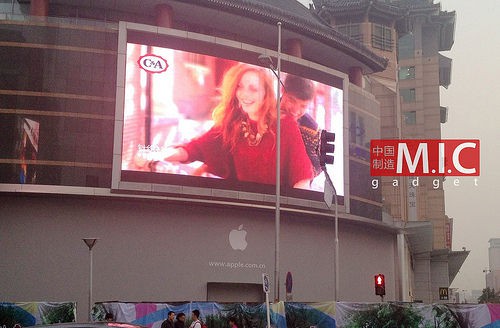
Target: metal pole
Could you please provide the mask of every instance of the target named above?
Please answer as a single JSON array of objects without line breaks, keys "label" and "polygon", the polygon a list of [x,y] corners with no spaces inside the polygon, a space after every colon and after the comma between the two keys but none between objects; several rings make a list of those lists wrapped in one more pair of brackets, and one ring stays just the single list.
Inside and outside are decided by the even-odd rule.
[{"label": "metal pole", "polygon": [[91,322],[92,322],[92,318],[91,314],[92,304],[93,294],[92,296],[93,286],[93,257],[92,248],[90,248],[89,251],[89,273],[89,301],[88,299],[89,312],[88,321]]},{"label": "metal pole", "polygon": [[332,182],[335,210],[334,214],[335,234],[335,262],[334,260],[335,268],[335,301],[339,301],[339,247],[338,226],[338,213],[337,192]]},{"label": "metal pole", "polygon": [[269,293],[265,293],[266,297],[266,312],[267,328],[271,328],[270,313],[269,297]]},{"label": "metal pole", "polygon": [[82,239],[88,247],[89,251],[89,282],[88,303],[88,323],[92,322],[92,316],[91,312],[92,308],[92,304],[93,294],[92,296],[93,288],[93,256],[92,249],[95,244],[97,240],[97,238],[84,238]]},{"label": "metal pole", "polygon": [[279,260],[280,250],[279,246],[280,242],[280,170],[280,159],[281,139],[280,132],[281,128],[280,119],[280,85],[281,77],[280,79],[281,65],[281,22],[277,22],[278,32],[278,38],[277,61],[277,104],[276,109],[277,113],[276,132],[276,197],[275,220],[275,270],[274,277],[275,299],[278,303],[280,298],[279,267],[280,263]]},{"label": "metal pole", "polygon": [[332,201],[330,197],[330,192],[333,197],[335,207],[334,212],[334,254],[334,280],[334,300],[339,301],[339,242],[338,231],[339,227],[338,222],[338,208],[337,193],[333,183],[329,175],[325,165],[321,166],[325,176],[325,188],[324,192],[326,205],[331,209]]}]

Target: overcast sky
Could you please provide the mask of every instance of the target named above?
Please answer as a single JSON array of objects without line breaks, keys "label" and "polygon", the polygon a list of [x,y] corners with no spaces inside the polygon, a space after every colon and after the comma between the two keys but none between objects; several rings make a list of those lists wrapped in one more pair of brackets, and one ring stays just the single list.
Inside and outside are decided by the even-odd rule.
[{"label": "overcast sky", "polygon": [[481,143],[481,174],[478,180],[478,186],[474,186],[472,179],[461,178],[460,187],[454,187],[450,178],[445,185],[446,214],[454,218],[453,249],[458,250],[465,246],[471,253],[451,286],[466,289],[483,289],[485,285],[485,275],[482,271],[489,266],[488,249],[490,238],[500,238],[500,214],[496,205],[500,203],[500,153],[497,143],[500,136],[499,128],[500,120],[500,62],[500,34],[496,32],[500,13],[498,0],[469,1],[465,0],[441,0],[442,10],[451,11],[455,10],[457,18],[455,32],[455,42],[451,51],[442,54],[453,59],[451,83],[448,89],[441,88],[441,105],[449,107],[448,123],[443,125],[443,138],[478,138]]},{"label": "overcast sky", "polygon": [[[445,184],[446,214],[454,219],[453,236],[453,250],[460,250],[464,247],[471,252],[451,286],[462,290],[483,289],[485,285],[485,275],[482,271],[489,267],[488,250],[489,238],[500,238],[500,211],[494,206],[500,203],[500,152],[497,143],[500,136],[500,34],[497,30],[500,5],[499,0],[483,0],[479,1],[461,0],[435,0],[434,3],[441,3],[442,11],[456,11],[455,43],[450,51],[441,53],[453,60],[452,66],[451,83],[448,89],[440,88],[441,105],[449,108],[448,122],[442,125],[442,138],[480,139],[481,155],[481,174],[475,187],[473,178],[460,178],[458,188],[453,185],[454,178],[448,178]],[[307,6],[310,1],[300,0]]]}]

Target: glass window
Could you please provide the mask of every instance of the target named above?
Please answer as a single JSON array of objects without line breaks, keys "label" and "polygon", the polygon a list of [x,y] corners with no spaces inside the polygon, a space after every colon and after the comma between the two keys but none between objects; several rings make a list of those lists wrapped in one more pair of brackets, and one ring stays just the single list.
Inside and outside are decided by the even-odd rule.
[{"label": "glass window", "polygon": [[446,123],[448,119],[448,109],[449,108],[440,106],[440,123]]},{"label": "glass window", "polygon": [[353,112],[349,112],[350,128],[349,130],[350,134],[350,142],[361,146],[369,148],[369,139],[367,136],[367,134],[364,117],[360,114]]},{"label": "glass window", "polygon": [[399,70],[399,80],[412,79],[416,78],[415,77],[415,67],[413,66],[407,66],[405,67],[401,67]]},{"label": "glass window", "polygon": [[372,29],[372,46],[375,48],[384,50],[388,51],[392,51],[393,44],[392,33],[392,29],[388,27],[381,25],[377,24],[373,24]]},{"label": "glass window", "polygon": [[407,34],[399,38],[398,43],[398,58],[399,60],[404,59],[414,58],[414,53],[415,47],[414,42],[414,38],[413,34]]},{"label": "glass window", "polygon": [[350,24],[340,25],[336,26],[337,30],[341,33],[361,42],[363,40],[363,36],[361,32],[361,29],[360,24],[356,23],[348,23]]},{"label": "glass window", "polygon": [[415,89],[413,88],[409,89],[402,89],[401,88],[400,93],[401,98],[402,96],[403,102],[413,102],[416,100]]},{"label": "glass window", "polygon": [[415,125],[416,123],[416,111],[409,111],[404,113],[404,121],[406,125]]}]

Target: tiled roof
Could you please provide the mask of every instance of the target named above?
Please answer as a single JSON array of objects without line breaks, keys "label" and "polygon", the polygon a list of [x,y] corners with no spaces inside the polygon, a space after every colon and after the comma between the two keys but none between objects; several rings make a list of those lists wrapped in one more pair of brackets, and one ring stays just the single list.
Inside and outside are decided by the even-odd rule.
[{"label": "tiled roof", "polygon": [[372,7],[384,12],[397,16],[401,15],[402,16],[412,12],[427,11],[440,11],[440,4],[433,4],[433,0],[393,0],[389,1],[383,0],[314,0],[317,10],[327,9],[333,12],[345,12],[363,10]]},{"label": "tiled roof", "polygon": [[201,6],[205,6],[215,8],[247,17],[252,16],[254,19],[268,22],[275,22],[280,21],[289,28],[303,35],[310,37],[339,49],[363,61],[377,71],[385,68],[387,64],[387,59],[380,57],[359,42],[344,35],[334,29],[328,25],[318,16],[314,10],[310,10],[295,0],[182,0],[182,2],[187,2]]}]

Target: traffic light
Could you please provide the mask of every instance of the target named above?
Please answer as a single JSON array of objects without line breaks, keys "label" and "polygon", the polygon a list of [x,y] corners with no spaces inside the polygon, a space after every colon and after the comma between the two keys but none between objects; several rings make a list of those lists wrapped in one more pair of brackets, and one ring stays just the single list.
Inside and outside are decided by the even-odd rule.
[{"label": "traffic light", "polygon": [[383,274],[379,274],[375,275],[375,294],[380,296],[384,296],[385,294],[385,278]]},{"label": "traffic light", "polygon": [[326,131],[325,129],[321,131],[320,139],[319,156],[320,161],[320,165],[323,169],[326,164],[334,164],[334,156],[328,154],[333,154],[336,146],[332,143],[335,141],[335,133]]}]

